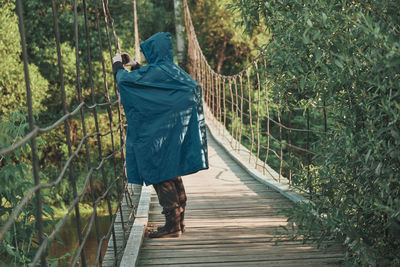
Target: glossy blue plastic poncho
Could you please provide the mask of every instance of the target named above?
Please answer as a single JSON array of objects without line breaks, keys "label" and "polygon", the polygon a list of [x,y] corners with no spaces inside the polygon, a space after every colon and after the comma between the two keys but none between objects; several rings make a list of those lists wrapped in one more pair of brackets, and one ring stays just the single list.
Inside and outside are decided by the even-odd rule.
[{"label": "glossy blue plastic poncho", "polygon": [[137,70],[129,72],[123,69],[118,70],[116,77],[121,99],[128,124],[126,143],[126,165],[128,182],[138,184],[153,184],[196,172],[208,168],[207,142],[202,100],[202,90],[198,83],[183,70],[173,62],[173,53],[171,37],[169,33],[158,33],[140,44],[141,49],[149,64]]}]

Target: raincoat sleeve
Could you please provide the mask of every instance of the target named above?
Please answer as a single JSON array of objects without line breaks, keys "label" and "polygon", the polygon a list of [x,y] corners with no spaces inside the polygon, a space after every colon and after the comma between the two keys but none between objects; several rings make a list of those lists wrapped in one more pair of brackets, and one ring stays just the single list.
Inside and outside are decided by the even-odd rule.
[{"label": "raincoat sleeve", "polygon": [[124,107],[125,112],[129,112],[131,108],[138,105],[138,101],[143,97],[143,93],[147,90],[148,86],[148,82],[146,82],[147,78],[148,66],[144,66],[139,69],[132,71],[128,71],[123,68],[118,68],[115,76],[118,87],[120,94],[121,101]]},{"label": "raincoat sleeve", "polygon": [[121,69],[124,69],[122,62],[118,61],[117,61],[112,65],[114,77],[115,79],[116,77],[117,72]]},{"label": "raincoat sleeve", "polygon": [[136,70],[140,68],[141,68],[141,64],[137,63],[136,65],[131,67],[131,71]]}]

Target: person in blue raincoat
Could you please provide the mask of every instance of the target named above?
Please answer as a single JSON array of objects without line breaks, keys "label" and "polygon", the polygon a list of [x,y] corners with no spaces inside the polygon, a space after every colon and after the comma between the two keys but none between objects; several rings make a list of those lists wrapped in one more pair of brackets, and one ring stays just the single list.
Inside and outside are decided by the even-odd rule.
[{"label": "person in blue raincoat", "polygon": [[117,53],[113,59],[113,70],[117,81],[121,99],[128,125],[126,141],[126,166],[128,182],[138,184],[153,185],[156,191],[166,219],[166,224],[150,234],[150,237],[179,237],[184,230],[184,211],[186,204],[186,196],[181,177],[208,168],[208,161],[206,131],[203,111],[202,92],[200,85],[189,75],[173,62],[173,52],[171,36],[169,33],[157,33],[139,45],[148,63],[146,66],[141,66],[137,63],[126,53],[121,53],[128,57],[129,61],[125,66],[132,66],[132,71],[125,71],[121,55]]}]

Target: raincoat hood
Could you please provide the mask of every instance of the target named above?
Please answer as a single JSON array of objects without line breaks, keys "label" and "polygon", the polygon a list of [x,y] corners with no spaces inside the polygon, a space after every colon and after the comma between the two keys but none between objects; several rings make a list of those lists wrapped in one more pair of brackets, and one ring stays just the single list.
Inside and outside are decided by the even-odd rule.
[{"label": "raincoat hood", "polygon": [[203,111],[202,90],[199,84],[188,74],[173,62],[173,51],[170,33],[158,33],[141,43],[141,49],[149,64],[131,72],[121,69],[117,70],[116,77],[121,100],[128,123],[126,141],[126,167],[128,182],[138,184],[156,184],[177,177],[193,173],[208,168],[208,155],[206,135],[206,129]]},{"label": "raincoat hood", "polygon": [[155,34],[151,37],[145,41],[140,44],[141,49],[148,63],[152,64],[153,63],[157,63],[165,61],[173,62],[173,50],[172,41],[170,33],[162,32]]}]

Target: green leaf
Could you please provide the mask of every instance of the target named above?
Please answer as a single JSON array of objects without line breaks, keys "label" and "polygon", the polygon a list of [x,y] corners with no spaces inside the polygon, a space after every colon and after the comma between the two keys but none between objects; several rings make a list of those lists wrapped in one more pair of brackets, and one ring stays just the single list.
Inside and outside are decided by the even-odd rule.
[{"label": "green leaf", "polygon": [[343,65],[339,60],[335,60],[334,62],[336,66],[337,65],[339,68],[343,69],[344,66]]},{"label": "green leaf", "polygon": [[326,23],[327,19],[327,15],[323,12],[322,13],[322,20],[324,24]]},{"label": "green leaf", "polygon": [[306,29],[303,34],[303,43],[305,44],[309,44],[310,42],[310,40],[308,36],[307,37],[308,29]]},{"label": "green leaf", "polygon": [[300,82],[300,87],[303,91],[304,90],[305,84],[305,78],[303,77],[301,77]]},{"label": "green leaf", "polygon": [[383,166],[382,162],[379,162],[379,163],[376,168],[375,170],[375,174],[378,175],[380,175],[381,174],[382,164]]},{"label": "green leaf", "polygon": [[365,162],[366,164],[371,154],[372,150],[373,149],[369,149],[366,155],[365,156]]}]

